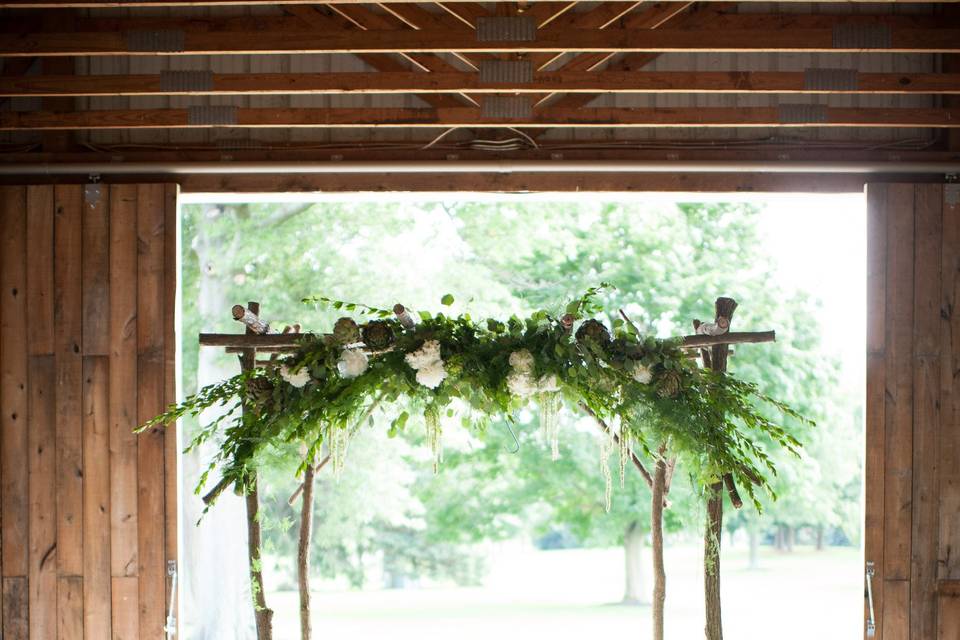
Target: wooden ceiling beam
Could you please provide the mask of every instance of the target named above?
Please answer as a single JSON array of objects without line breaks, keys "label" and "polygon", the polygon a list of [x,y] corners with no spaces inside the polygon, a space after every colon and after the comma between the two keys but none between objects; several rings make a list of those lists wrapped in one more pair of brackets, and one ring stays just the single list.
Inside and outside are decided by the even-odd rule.
[{"label": "wooden ceiling beam", "polygon": [[[894,29],[935,29],[948,25],[941,16],[922,14],[778,14],[730,13],[723,5],[711,4],[705,7],[701,6],[692,15],[706,14],[710,17],[696,23],[697,30],[786,29],[831,29],[839,25],[885,25]],[[119,17],[90,16],[78,17],[73,21],[77,32],[111,32],[165,30],[182,30],[196,32],[234,31],[239,32],[270,32],[307,31],[315,28],[294,16],[193,16],[189,17],[141,16],[134,15]],[[0,33],[41,33],[45,30],[37,13],[25,13],[0,22]],[[582,28],[601,28],[588,26],[587,16],[595,11],[604,13],[600,6],[592,11],[563,13],[559,19],[541,26],[545,30],[574,29],[579,19]],[[468,17],[466,21],[445,10],[443,14],[433,14],[439,19],[441,15],[450,19],[449,26],[459,22],[461,30],[475,27]],[[686,3],[643,3],[637,8],[636,3],[616,1],[604,4],[628,7],[638,15],[644,12],[643,4],[661,5]],[[283,8],[290,14],[297,8],[309,8],[322,15],[326,15],[314,7],[290,5]],[[398,10],[398,5],[385,3],[384,8]]]},{"label": "wooden ceiling beam", "polygon": [[60,111],[0,111],[0,130],[67,130],[171,128],[428,128],[461,127],[484,128],[518,127],[539,128],[569,127],[574,128],[678,128],[785,127],[960,128],[960,110],[931,108],[849,108],[803,105],[799,108],[772,107],[714,108],[618,108],[544,109],[524,118],[495,118],[484,115],[480,109],[470,107],[438,109],[346,108],[297,108],[275,109],[216,107],[215,121],[187,109]]},{"label": "wooden ceiling beam", "polygon": [[[315,29],[325,30],[339,28],[358,29],[362,30],[366,28],[338,15],[334,16],[323,12],[314,7],[304,6],[291,6],[286,8],[287,12],[295,16],[305,24]],[[380,72],[407,72],[407,66],[388,54],[358,54],[359,58],[364,62]],[[463,102],[454,96],[430,95],[428,96],[418,96],[431,106],[436,108],[462,106]],[[429,71],[419,58],[401,54],[400,58],[405,60],[414,67]],[[471,99],[466,101],[476,104]]]},{"label": "wooden ceiling beam", "polygon": [[646,72],[538,72],[531,83],[483,83],[477,73],[457,72],[449,73],[397,72],[196,74],[194,87],[171,86],[177,75],[172,75],[14,76],[0,75],[0,96],[17,97],[90,96],[217,95],[397,94],[494,93],[540,94],[554,92],[599,94],[620,93],[793,94],[925,94],[960,95],[960,73],[862,73],[846,70],[812,70],[805,72],[686,71]]},{"label": "wooden ceiling beam", "polygon": [[602,30],[543,31],[534,41],[482,42],[451,30],[437,31],[393,30],[364,32],[343,30],[319,34],[301,32],[184,32],[182,40],[163,47],[131,46],[123,33],[76,33],[0,34],[0,56],[201,55],[209,54],[392,53],[481,52],[531,53],[556,51],[614,53],[645,52],[716,52],[951,53],[960,52],[960,29],[891,29],[888,46],[865,46],[835,41],[834,30],[828,29],[742,30],[652,29],[629,29],[611,28]]},{"label": "wooden ceiling beam", "polygon": [[[262,5],[264,0],[0,0],[0,8],[50,9],[79,8],[96,8],[168,7],[197,6],[225,6]],[[279,5],[312,4],[327,4],[313,0],[273,0],[270,4]],[[888,4],[929,4],[931,0],[888,0]],[[875,3],[875,0],[821,0],[826,3]],[[340,4],[367,4],[369,0],[340,0]],[[392,3],[416,3],[422,0],[383,0]],[[937,0],[937,3],[950,3],[956,0]],[[765,2],[765,0],[743,0],[747,2]],[[800,2],[804,0],[787,0],[787,3]],[[495,0],[503,3],[509,0]],[[705,0],[710,3],[719,0]],[[536,0],[537,4],[544,0]],[[455,5],[460,3],[450,3]]]}]

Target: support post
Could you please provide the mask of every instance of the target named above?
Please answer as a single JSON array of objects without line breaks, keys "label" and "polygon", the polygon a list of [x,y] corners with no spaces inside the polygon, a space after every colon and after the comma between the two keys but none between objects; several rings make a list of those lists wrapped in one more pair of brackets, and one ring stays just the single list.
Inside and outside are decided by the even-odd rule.
[{"label": "support post", "polygon": [[[722,640],[721,596],[720,589],[720,553],[722,530],[724,479],[720,478],[708,488],[704,544],[704,587],[706,620],[705,631],[705,640]],[[729,350],[729,344],[718,344],[711,347],[709,362],[705,356],[705,366],[716,372],[723,374],[727,369]],[[718,325],[724,322],[728,328],[738,303],[731,298],[719,297],[715,303],[715,321]]]},{"label": "support post", "polygon": [[654,580],[652,621],[653,627],[653,640],[664,640],[664,615],[666,592],[666,578],[664,560],[663,513],[666,490],[667,462],[665,458],[667,447],[665,443],[659,449],[654,471],[652,489],[651,519],[653,571]]},{"label": "support post", "polygon": [[314,509],[314,500],[313,496],[315,469],[312,457],[305,463],[302,489],[301,518],[298,551],[298,574],[300,606],[301,640],[312,640],[312,631],[309,576],[310,572],[310,557],[312,534],[312,525]]},{"label": "support post", "polygon": [[[266,602],[262,569],[262,539],[260,521],[258,479],[255,471],[249,487],[250,488],[245,496],[248,540],[248,554],[253,604],[258,640],[272,640],[272,619],[273,611],[268,608]],[[256,348],[245,348],[239,357],[242,372],[246,372],[255,368]],[[247,310],[255,316],[259,316],[259,302],[248,302]],[[242,411],[245,415],[251,409],[248,402],[242,402]],[[246,335],[256,334],[254,330],[247,326]]]}]

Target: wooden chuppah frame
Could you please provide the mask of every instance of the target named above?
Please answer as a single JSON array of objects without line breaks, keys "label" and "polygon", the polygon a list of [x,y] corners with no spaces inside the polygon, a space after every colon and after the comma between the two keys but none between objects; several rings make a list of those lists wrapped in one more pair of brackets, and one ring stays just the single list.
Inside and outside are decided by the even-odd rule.
[{"label": "wooden chuppah frame", "polygon": [[[296,352],[301,339],[316,334],[301,334],[298,326],[286,327],[282,333],[271,333],[269,324],[260,319],[260,303],[252,301],[247,306],[235,305],[232,309],[232,317],[246,327],[245,334],[200,333],[198,341],[201,346],[223,347],[227,353],[238,353],[242,372],[247,372],[259,366],[270,366],[279,354]],[[719,559],[723,501],[722,496],[725,487],[735,509],[743,505],[731,474],[726,474],[708,488],[704,563],[706,623],[706,640],[722,640],[720,609]],[[628,448],[630,458],[652,493],[653,506],[651,518],[654,543],[654,639],[663,639],[663,608],[665,597],[665,572],[663,566],[663,543],[662,512],[669,503],[667,498],[675,464],[664,444],[660,447],[652,475],[634,451]],[[703,366],[722,374],[726,372],[730,344],[775,342],[775,331],[747,332],[730,332],[729,328],[737,303],[731,298],[721,297],[716,300],[714,321],[709,332],[700,332],[701,322],[694,319],[695,334],[682,337],[680,347],[694,351],[692,357],[702,358]],[[272,611],[266,605],[261,562],[262,544],[259,517],[259,499],[257,477],[253,478],[251,491],[246,495],[248,546],[252,593],[258,640],[272,640]],[[290,499],[291,504],[302,494],[300,541],[298,547],[298,578],[300,589],[301,632],[303,640],[310,640],[309,570],[310,566],[309,545],[312,525],[314,476],[329,460],[329,455],[315,464],[308,464],[303,482]],[[599,428],[619,444],[619,433],[582,403],[580,408],[592,417]],[[405,306],[396,304],[393,311],[403,325],[413,325],[413,320]],[[222,480],[202,498],[208,504],[212,503],[229,483]],[[257,360],[258,353],[270,353],[270,360]],[[563,318],[562,323],[572,325],[573,316]],[[241,411],[248,411],[246,401]]]}]

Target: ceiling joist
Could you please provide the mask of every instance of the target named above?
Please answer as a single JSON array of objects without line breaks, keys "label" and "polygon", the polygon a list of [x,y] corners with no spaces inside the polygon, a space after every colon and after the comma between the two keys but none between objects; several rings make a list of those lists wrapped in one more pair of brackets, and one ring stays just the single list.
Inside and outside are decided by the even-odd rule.
[{"label": "ceiling joist", "polygon": [[255,54],[359,53],[512,52],[516,53],[569,52],[625,53],[636,52],[761,52],[778,53],[799,52],[960,53],[960,29],[883,29],[884,33],[858,39],[855,34],[847,38],[836,29],[712,30],[666,28],[654,29],[631,29],[611,28],[600,30],[542,31],[531,41],[481,41],[450,30],[331,31],[322,33],[288,32],[209,32],[174,31],[159,33],[107,33],[89,32],[67,33],[0,34],[0,56],[105,56]]},{"label": "ceiling joist", "polygon": [[559,127],[588,128],[819,127],[871,127],[894,128],[905,127],[960,128],[960,110],[929,108],[846,108],[804,104],[774,107],[718,108],[618,108],[544,109],[524,115],[495,117],[478,108],[421,109],[363,108],[304,108],[266,109],[217,106],[181,109],[129,110],[0,112],[0,130],[32,130],[184,128],[437,128],[465,127],[476,128],[518,127],[541,128]]},{"label": "ceiling joist", "polygon": [[193,95],[248,95],[373,94],[512,93],[535,94],[554,92],[600,94],[604,93],[839,94],[960,94],[960,74],[918,73],[914,74],[862,73],[847,69],[810,69],[804,72],[688,71],[642,72],[533,72],[530,82],[484,82],[478,73],[455,72],[447,73],[398,72],[301,74],[295,73],[275,73],[217,74],[206,72],[168,72],[151,75],[128,75],[0,76],[0,96],[16,97]]}]

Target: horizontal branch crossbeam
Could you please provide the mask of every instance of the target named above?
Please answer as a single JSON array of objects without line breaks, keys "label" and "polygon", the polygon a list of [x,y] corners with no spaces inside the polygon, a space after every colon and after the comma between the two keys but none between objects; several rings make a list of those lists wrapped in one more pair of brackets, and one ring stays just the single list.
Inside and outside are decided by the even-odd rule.
[{"label": "horizontal branch crossbeam", "polygon": [[[292,351],[298,348],[300,339],[307,337],[314,337],[316,334],[235,334],[201,333],[199,337],[199,345],[225,347],[229,349],[261,349],[275,351],[287,350]],[[775,341],[775,330],[758,332],[732,332],[718,336],[700,335],[692,335],[683,337],[682,346],[686,348],[697,348],[722,344],[767,343]]]},{"label": "horizontal branch crossbeam", "polygon": [[[852,70],[814,70],[807,72],[685,71],[629,72],[537,72],[530,82],[483,82],[477,73],[364,72],[299,74],[295,73],[199,74],[192,87],[187,82],[173,88],[162,75],[32,76],[0,76],[0,96],[23,97],[78,96],[219,95],[381,94],[430,93],[515,93],[536,94],[553,92],[576,93],[657,93],[786,94],[960,94],[960,73],[858,73]],[[829,83],[814,81],[831,73],[845,82]]]},{"label": "horizontal branch crossbeam", "polygon": [[951,53],[960,52],[960,29],[890,29],[883,42],[874,45],[837,39],[835,29],[678,29],[674,28],[640,29],[607,28],[569,31],[548,30],[540,32],[533,41],[481,41],[456,30],[345,30],[316,33],[302,31],[278,32],[181,32],[170,35],[169,41],[161,46],[150,41],[131,43],[130,34],[114,32],[0,34],[0,56],[124,56],[231,54],[385,53],[484,52],[502,53],[573,52],[621,53],[630,52],[862,52]]},{"label": "horizontal branch crossbeam", "polygon": [[609,128],[632,127],[657,128],[804,127],[903,127],[960,128],[960,109],[920,108],[866,108],[832,107],[805,104],[776,107],[658,108],[546,108],[534,111],[527,117],[498,118],[486,115],[478,108],[407,109],[397,108],[287,108],[269,109],[218,107],[197,113],[189,109],[113,110],[66,112],[42,111],[0,111],[0,130],[79,130],[166,128],[208,128],[212,127],[251,128],[433,128],[456,127],[492,128],[508,126],[538,128],[560,127],[583,128]]}]

